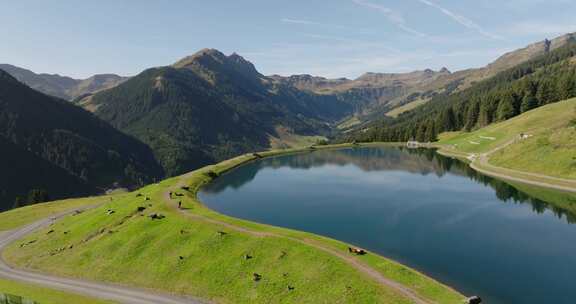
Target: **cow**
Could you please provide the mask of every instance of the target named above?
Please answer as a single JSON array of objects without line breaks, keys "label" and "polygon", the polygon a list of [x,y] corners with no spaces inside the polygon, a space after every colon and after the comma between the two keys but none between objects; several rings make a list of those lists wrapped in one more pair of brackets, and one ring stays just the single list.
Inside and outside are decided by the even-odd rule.
[{"label": "cow", "polygon": [[482,299],[478,296],[474,296],[467,298],[466,301],[467,304],[480,304],[482,303]]},{"label": "cow", "polygon": [[357,255],[364,255],[368,253],[363,249],[352,247],[348,247],[349,252]]}]

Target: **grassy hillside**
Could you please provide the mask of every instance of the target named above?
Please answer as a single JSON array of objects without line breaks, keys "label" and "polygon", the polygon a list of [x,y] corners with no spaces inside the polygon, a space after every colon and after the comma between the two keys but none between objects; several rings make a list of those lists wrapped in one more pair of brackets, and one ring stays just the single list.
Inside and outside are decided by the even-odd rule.
[{"label": "grassy hillside", "polygon": [[[473,132],[459,132],[445,133],[440,136],[439,144],[450,147],[450,150],[469,153],[485,153],[504,145],[510,144],[492,154],[489,160],[490,164],[501,167],[565,178],[576,178],[576,127],[574,121],[576,117],[576,99],[570,99],[533,110],[516,117],[500,123],[491,125]],[[525,134],[529,137],[522,140],[518,138],[520,134]]]},{"label": "grassy hillside", "polygon": [[[101,207],[73,216],[69,216],[49,228],[39,231],[12,245],[3,255],[7,260],[18,266],[60,275],[133,285],[182,294],[188,294],[223,303],[412,303],[407,297],[391,287],[381,284],[355,266],[359,263],[411,289],[420,297],[436,303],[461,303],[463,296],[415,271],[371,253],[364,256],[349,256],[345,243],[305,233],[238,220],[214,212],[204,207],[196,198],[196,191],[214,175],[256,158],[252,155],[245,155],[234,159],[147,187],[133,193],[118,195]],[[167,194],[170,190],[184,195],[168,199]],[[166,218],[154,220],[148,216],[154,213],[162,214]],[[181,200],[185,211],[179,211],[175,206]],[[262,276],[260,281],[254,281],[254,272]],[[190,191],[180,189],[180,185],[189,185]],[[276,152],[265,152],[262,156],[271,155]],[[146,207],[139,213],[137,207]],[[22,246],[32,240],[37,242]],[[350,263],[349,258],[353,259],[355,264]]]},{"label": "grassy hillside", "polygon": [[1,279],[0,280],[0,293],[4,293],[19,296],[29,300],[32,300],[41,304],[54,304],[71,303],[94,304],[111,304],[112,302],[90,298],[86,297],[50,289],[44,288],[40,286],[27,284]]},{"label": "grassy hillside", "polygon": [[492,77],[477,83],[464,90],[451,94],[447,92],[435,96],[427,103],[411,111],[405,112],[394,119],[387,117],[368,125],[357,131],[344,136],[343,141],[406,141],[413,139],[423,142],[436,141],[439,134],[452,131],[475,130],[512,118],[541,106],[576,97],[576,66],[573,59],[576,55],[576,36],[568,36],[572,37],[561,47],[546,52],[540,56],[501,72]]},{"label": "grassy hillside", "polygon": [[0,232],[20,227],[34,222],[41,219],[80,207],[96,205],[106,202],[110,198],[107,196],[100,196],[96,197],[92,197],[76,199],[70,199],[39,204],[23,207],[0,213]]}]

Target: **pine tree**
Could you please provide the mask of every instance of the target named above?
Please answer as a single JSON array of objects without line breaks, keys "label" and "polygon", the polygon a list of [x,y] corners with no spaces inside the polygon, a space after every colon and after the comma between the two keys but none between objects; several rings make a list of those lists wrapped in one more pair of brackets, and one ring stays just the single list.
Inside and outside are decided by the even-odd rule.
[{"label": "pine tree", "polygon": [[498,121],[502,121],[506,120],[515,116],[515,111],[513,103],[509,101],[511,100],[506,99],[502,99],[499,104],[497,110],[497,119]]},{"label": "pine tree", "polygon": [[28,194],[27,204],[35,204],[50,201],[49,196],[47,191],[43,189],[32,189]]},{"label": "pine tree", "polygon": [[464,127],[466,131],[471,131],[476,125],[478,121],[479,115],[479,104],[478,102],[474,102],[468,109],[466,116],[466,122]]},{"label": "pine tree", "polygon": [[538,100],[540,105],[543,105],[551,103],[558,101],[556,92],[554,90],[552,85],[549,81],[545,80],[543,81],[542,81],[538,89],[536,97]]},{"label": "pine tree", "polygon": [[538,100],[531,94],[527,94],[523,99],[521,106],[521,112],[523,113],[535,108],[538,107]]},{"label": "pine tree", "polygon": [[450,107],[442,112],[439,122],[440,131],[451,131],[455,130],[456,122],[456,121],[453,109]]}]

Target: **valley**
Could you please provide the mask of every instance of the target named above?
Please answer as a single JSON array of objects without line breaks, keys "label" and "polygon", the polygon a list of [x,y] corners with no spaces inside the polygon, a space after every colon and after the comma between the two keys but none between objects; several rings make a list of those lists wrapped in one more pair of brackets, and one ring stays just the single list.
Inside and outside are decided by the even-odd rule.
[{"label": "valley", "polygon": [[100,4],[6,3],[0,35],[6,43],[0,62],[0,303],[62,304],[105,303],[145,304],[260,303],[572,304],[576,269],[576,165],[576,33],[562,17],[575,5],[565,1],[536,6],[528,3],[443,3],[433,0],[392,2],[367,0],[307,4],[258,2],[188,4],[122,3],[105,0]]}]

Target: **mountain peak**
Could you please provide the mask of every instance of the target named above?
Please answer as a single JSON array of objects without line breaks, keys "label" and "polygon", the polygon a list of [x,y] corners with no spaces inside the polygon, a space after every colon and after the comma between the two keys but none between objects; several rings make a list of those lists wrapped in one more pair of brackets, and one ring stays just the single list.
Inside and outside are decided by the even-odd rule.
[{"label": "mountain peak", "polygon": [[211,74],[215,72],[221,75],[218,71],[233,71],[249,78],[260,78],[262,75],[258,72],[253,64],[241,56],[236,53],[232,53],[231,55],[227,56],[218,50],[209,48],[205,48],[190,56],[184,58],[172,65],[175,68],[179,69],[184,68],[197,71],[203,74]]},{"label": "mountain peak", "polygon": [[192,64],[201,62],[210,61],[218,61],[223,62],[227,57],[223,53],[216,49],[210,48],[205,48],[197,52],[192,55],[186,57],[173,64],[173,67],[178,68],[183,68]]}]

